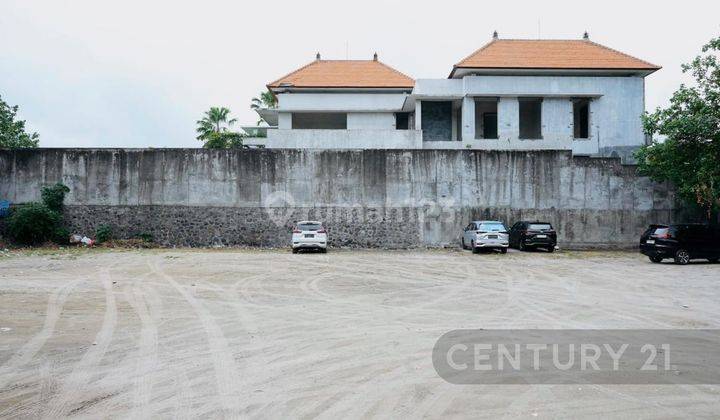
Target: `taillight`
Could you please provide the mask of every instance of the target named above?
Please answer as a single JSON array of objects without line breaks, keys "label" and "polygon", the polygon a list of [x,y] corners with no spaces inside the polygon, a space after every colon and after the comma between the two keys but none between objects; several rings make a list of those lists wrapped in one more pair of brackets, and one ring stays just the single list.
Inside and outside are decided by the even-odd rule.
[{"label": "taillight", "polygon": [[326,231],[325,229],[320,229],[316,232],[319,233],[323,234],[327,232]]},{"label": "taillight", "polygon": [[656,235],[657,238],[663,239],[667,239],[672,238],[671,234],[669,232],[665,232],[667,233],[664,233]]},{"label": "taillight", "polygon": [[297,229],[295,229],[291,232],[295,234],[297,233],[301,233],[301,230]]}]

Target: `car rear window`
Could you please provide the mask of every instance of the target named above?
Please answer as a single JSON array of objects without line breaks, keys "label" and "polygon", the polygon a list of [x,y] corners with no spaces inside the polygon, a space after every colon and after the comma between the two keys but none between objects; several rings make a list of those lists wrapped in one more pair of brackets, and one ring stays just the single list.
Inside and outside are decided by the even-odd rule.
[{"label": "car rear window", "polygon": [[507,231],[502,223],[483,223],[479,225],[479,230],[484,231],[490,232]]},{"label": "car rear window", "polygon": [[663,228],[656,228],[654,232],[654,235],[659,235],[657,236],[665,235],[669,232],[669,228],[665,227]]},{"label": "car rear window", "polygon": [[552,228],[553,227],[549,224],[545,224],[541,223],[539,224],[529,224],[528,229],[531,230],[551,230]]},{"label": "car rear window", "polygon": [[298,229],[304,231],[316,231],[321,229],[323,225],[319,224],[298,224]]}]

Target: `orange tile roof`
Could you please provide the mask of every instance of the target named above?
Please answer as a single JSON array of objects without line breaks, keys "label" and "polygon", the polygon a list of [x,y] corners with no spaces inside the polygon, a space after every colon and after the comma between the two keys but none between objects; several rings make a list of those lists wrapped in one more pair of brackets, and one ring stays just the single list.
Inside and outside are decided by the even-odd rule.
[{"label": "orange tile roof", "polygon": [[661,68],[658,66],[588,40],[531,40],[509,39],[494,39],[455,65],[456,68],[531,69],[560,69],[647,70],[654,71]]},{"label": "orange tile roof", "polygon": [[282,84],[288,84],[296,88],[413,88],[414,84],[413,79],[381,62],[374,60],[316,60],[295,71],[267,85],[268,88],[278,88]]}]

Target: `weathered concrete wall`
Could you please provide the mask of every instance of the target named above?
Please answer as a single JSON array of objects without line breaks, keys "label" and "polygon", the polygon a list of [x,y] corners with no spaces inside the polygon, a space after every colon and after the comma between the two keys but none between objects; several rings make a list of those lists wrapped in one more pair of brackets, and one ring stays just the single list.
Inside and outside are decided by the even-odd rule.
[{"label": "weathered concrete wall", "polygon": [[391,112],[357,112],[353,113],[347,113],[347,126],[348,130],[395,130],[396,126],[395,113]]},{"label": "weathered concrete wall", "polygon": [[327,93],[294,92],[278,94],[278,111],[283,112],[314,112],[324,111],[347,112],[399,112],[402,108],[408,94],[402,92],[386,93],[362,93],[358,92],[344,93],[333,92]]},{"label": "weathered concrete wall", "polygon": [[38,200],[41,186],[61,181],[70,187],[66,219],[76,231],[91,232],[100,224],[110,224],[123,237],[147,232],[167,245],[287,245],[291,223],[304,218],[325,220],[333,245],[402,247],[409,246],[438,246],[457,243],[462,228],[470,219],[498,219],[510,224],[519,219],[544,219],[557,225],[561,246],[633,245],[646,224],[671,221],[673,213],[673,195],[667,187],[636,176],[634,166],[621,166],[618,159],[572,158],[569,152],[553,151],[531,152],[448,150],[373,150],[361,151],[261,150],[216,151],[197,149],[138,150],[134,149],[42,149],[0,152],[0,197],[19,203]]},{"label": "weathered concrete wall", "polygon": [[[394,127],[390,129],[358,129],[339,130],[323,129],[311,130],[307,129],[299,130],[268,130],[268,139],[265,143],[266,147],[276,149],[365,149],[423,149],[422,132],[417,130],[396,130]],[[351,114],[348,114],[348,125],[352,122]],[[394,114],[391,115],[394,123]]]}]

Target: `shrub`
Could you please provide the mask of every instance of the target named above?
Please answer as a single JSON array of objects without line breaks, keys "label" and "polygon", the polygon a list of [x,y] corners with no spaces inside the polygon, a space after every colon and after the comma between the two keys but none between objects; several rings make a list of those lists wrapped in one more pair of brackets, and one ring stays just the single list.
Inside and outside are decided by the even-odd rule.
[{"label": "shrub", "polygon": [[46,205],[42,203],[30,203],[14,209],[8,221],[8,231],[11,237],[17,242],[30,245],[41,243],[53,237],[61,220],[60,214],[52,210]]},{"label": "shrub", "polygon": [[55,228],[52,237],[52,241],[59,245],[65,245],[69,244],[69,239],[70,233],[68,229],[63,226],[59,226]]},{"label": "shrub", "polygon": [[70,188],[59,182],[54,185],[50,187],[43,187],[41,193],[42,202],[51,210],[62,214],[63,209],[63,205],[65,194],[69,192]]},{"label": "shrub", "polygon": [[108,240],[112,239],[112,230],[111,226],[107,225],[102,225],[97,228],[95,238],[96,242],[99,243],[107,242]]}]

